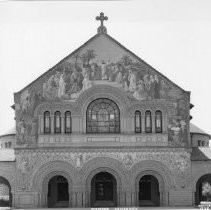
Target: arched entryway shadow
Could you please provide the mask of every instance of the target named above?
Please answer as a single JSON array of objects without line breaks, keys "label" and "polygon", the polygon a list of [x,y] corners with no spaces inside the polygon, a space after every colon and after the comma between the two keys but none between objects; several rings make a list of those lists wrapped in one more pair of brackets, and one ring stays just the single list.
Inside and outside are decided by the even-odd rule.
[{"label": "arched entryway shadow", "polygon": [[201,201],[211,201],[211,174],[206,174],[202,176],[198,179],[198,180],[196,184],[195,199],[195,203],[196,205],[200,204]]},{"label": "arched entryway shadow", "polygon": [[165,165],[158,161],[152,160],[143,160],[145,161],[141,161],[133,166],[130,171],[131,175],[131,179],[132,185],[135,189],[135,205],[139,207],[139,182],[142,177],[146,175],[151,175],[155,177],[158,181],[159,185],[159,194],[160,200],[159,205],[162,206],[168,206],[169,204],[169,199],[168,194],[170,189],[175,185],[175,181],[174,177],[171,173],[171,172]]},{"label": "arched entryway shadow", "polygon": [[39,192],[39,196],[38,205],[39,207],[46,208],[48,203],[48,186],[49,182],[53,177],[58,176],[63,176],[68,182],[69,204],[70,208],[73,204],[73,198],[72,200],[73,195],[72,191],[73,189],[73,185],[75,185],[73,182],[77,180],[78,176],[74,167],[67,162],[63,161],[53,161],[42,165],[33,175],[31,179],[33,183],[33,189],[37,192]]},{"label": "arched entryway shadow", "polygon": [[151,175],[144,175],[139,181],[139,206],[159,206],[160,204],[160,199],[159,184],[158,180],[155,176]]},{"label": "arched entryway shadow", "polygon": [[11,207],[12,205],[12,199],[11,186],[8,180],[5,178],[1,176],[0,177],[0,207]]},{"label": "arched entryway shadow", "polygon": [[[142,172],[136,177],[135,184],[137,195],[137,206],[164,206],[165,204],[165,196],[166,198],[165,191],[165,184],[162,176],[156,171],[151,170],[147,170]],[[148,193],[148,196],[150,193],[150,199],[149,196],[146,200],[146,198],[140,195],[143,193]],[[150,190],[146,191],[146,187],[150,187],[152,189]],[[142,184],[142,182],[149,182],[146,184]]]},{"label": "arched entryway shadow", "polygon": [[99,172],[92,178],[91,183],[91,191],[90,195],[91,207],[110,207],[117,206],[117,183],[115,178],[111,173],[105,172]]},{"label": "arched entryway shadow", "polygon": [[54,208],[69,207],[69,192],[68,181],[65,177],[60,175],[56,175],[49,180],[48,185],[47,202],[47,206],[50,208]]}]

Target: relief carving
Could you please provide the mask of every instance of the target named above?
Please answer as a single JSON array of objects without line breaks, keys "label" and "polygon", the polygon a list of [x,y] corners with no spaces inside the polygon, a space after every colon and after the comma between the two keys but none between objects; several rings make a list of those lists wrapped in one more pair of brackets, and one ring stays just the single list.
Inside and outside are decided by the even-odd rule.
[{"label": "relief carving", "polygon": [[[184,151],[182,152],[170,152],[166,151],[156,152],[149,152],[145,151],[141,152],[108,152],[104,151],[98,152],[66,152],[62,151],[54,152],[47,151],[45,152],[27,152],[23,154],[19,153],[17,156],[17,167],[21,173],[25,176],[29,177],[36,171],[44,164],[50,162],[59,160],[69,162],[73,166],[79,171],[86,163],[92,159],[100,157],[105,157],[112,158],[117,160],[124,165],[126,170],[130,170],[135,164],[141,161],[146,160],[159,161],[166,165],[178,181],[179,186],[188,186],[190,182],[190,154]],[[27,181],[28,179],[24,179]]]}]

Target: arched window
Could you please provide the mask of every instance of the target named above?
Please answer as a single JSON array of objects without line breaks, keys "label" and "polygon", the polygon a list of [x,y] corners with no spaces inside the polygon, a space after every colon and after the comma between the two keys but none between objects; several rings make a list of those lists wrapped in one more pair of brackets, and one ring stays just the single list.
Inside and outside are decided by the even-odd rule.
[{"label": "arched window", "polygon": [[151,113],[148,109],[145,113],[145,132],[147,133],[151,133],[152,131],[152,120]]},{"label": "arched window", "polygon": [[71,133],[72,131],[72,126],[71,113],[72,112],[69,111],[65,112],[65,133]]},{"label": "arched window", "polygon": [[54,117],[54,132],[57,133],[61,133],[61,113],[58,111],[56,111]]},{"label": "arched window", "polygon": [[87,117],[87,133],[119,133],[120,131],[120,112],[118,106],[111,100],[105,98],[101,98],[93,101],[88,106],[86,115]]},{"label": "arched window", "polygon": [[141,112],[139,111],[135,111],[135,132],[137,133],[141,133]]},{"label": "arched window", "polygon": [[155,132],[157,133],[161,133],[162,131],[162,112],[158,110],[155,112]]},{"label": "arched window", "polygon": [[44,112],[44,133],[50,133],[51,127],[50,117],[50,113],[51,112],[48,111]]}]

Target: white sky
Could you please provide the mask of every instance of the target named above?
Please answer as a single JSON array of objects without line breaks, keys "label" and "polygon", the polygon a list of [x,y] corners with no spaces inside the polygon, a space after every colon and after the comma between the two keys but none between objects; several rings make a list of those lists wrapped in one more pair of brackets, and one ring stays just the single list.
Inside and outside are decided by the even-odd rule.
[{"label": "white sky", "polygon": [[196,106],[190,111],[193,118],[192,122],[211,135],[211,124],[209,120],[211,116],[211,0],[144,0],[134,1],[129,1],[33,1],[29,2],[25,1],[16,1],[0,2],[0,97],[1,101],[0,106],[0,135],[14,126],[14,112],[10,107],[13,103],[13,93],[17,92],[23,88],[93,36],[96,34],[96,30],[100,23],[94,19],[102,10],[109,19],[105,24],[110,35],[126,47],[181,87],[186,90],[191,91],[191,102]]}]

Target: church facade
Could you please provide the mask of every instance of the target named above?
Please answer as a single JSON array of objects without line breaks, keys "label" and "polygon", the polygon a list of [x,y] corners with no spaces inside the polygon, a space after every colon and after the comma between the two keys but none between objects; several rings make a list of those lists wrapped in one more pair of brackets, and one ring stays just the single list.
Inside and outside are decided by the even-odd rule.
[{"label": "church facade", "polygon": [[18,208],[59,207],[74,207],[151,206],[192,206],[201,200],[201,185],[197,182],[204,174],[209,182],[211,170],[210,163],[193,154],[199,153],[197,146],[193,149],[190,133],[190,92],[182,89],[107,34],[107,30],[102,22],[107,19],[102,13],[97,19],[102,21],[97,34],[80,47],[22,90],[14,94],[15,108],[16,131],[14,155],[14,161],[0,163],[1,167],[0,176],[8,180],[10,187],[10,193],[11,205]]}]

